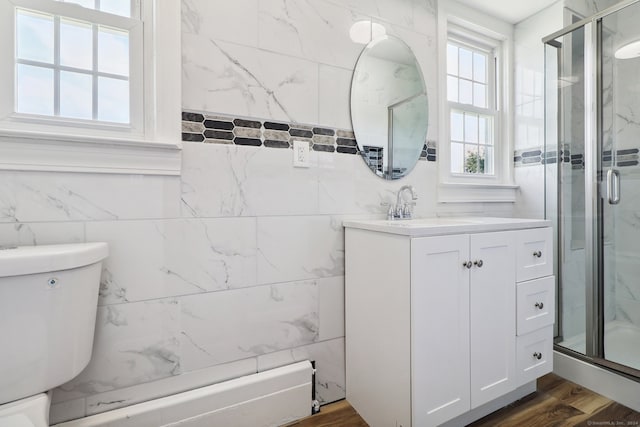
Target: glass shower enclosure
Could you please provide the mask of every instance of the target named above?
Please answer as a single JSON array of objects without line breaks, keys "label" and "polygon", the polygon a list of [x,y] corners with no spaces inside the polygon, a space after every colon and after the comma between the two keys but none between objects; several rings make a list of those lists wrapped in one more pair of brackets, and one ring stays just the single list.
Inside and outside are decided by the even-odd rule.
[{"label": "glass shower enclosure", "polygon": [[556,349],[605,367],[640,378],[640,35],[640,0],[625,1],[590,18],[582,20],[544,39],[545,47],[545,93],[546,97],[545,126],[545,194],[547,218],[552,220],[557,231],[557,294]]}]

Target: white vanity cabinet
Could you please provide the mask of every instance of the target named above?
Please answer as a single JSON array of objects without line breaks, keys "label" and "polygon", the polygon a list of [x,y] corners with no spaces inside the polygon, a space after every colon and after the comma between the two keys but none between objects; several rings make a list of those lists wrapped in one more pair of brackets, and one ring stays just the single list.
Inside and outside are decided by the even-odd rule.
[{"label": "white vanity cabinet", "polygon": [[[432,226],[424,223],[396,225],[376,222],[346,222],[346,398],[371,426],[414,427],[436,426],[462,416],[466,424],[508,403],[499,401],[510,394],[513,401],[535,390],[535,379],[551,371],[552,355],[553,291],[551,231],[546,221],[503,220],[505,225],[492,218],[491,226],[465,224],[462,220],[450,225],[443,220]],[[521,270],[527,272],[522,283],[517,281]],[[524,227],[537,227],[534,233]]]}]

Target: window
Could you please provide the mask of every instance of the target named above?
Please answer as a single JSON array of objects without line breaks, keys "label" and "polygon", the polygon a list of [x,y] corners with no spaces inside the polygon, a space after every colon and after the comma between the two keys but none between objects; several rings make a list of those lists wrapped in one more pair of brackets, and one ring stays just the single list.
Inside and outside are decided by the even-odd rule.
[{"label": "window", "polygon": [[497,59],[491,47],[454,37],[449,37],[447,44],[447,98],[449,103],[450,145],[450,170],[451,174],[494,175],[496,135],[494,130],[497,117],[495,83],[495,66]]},{"label": "window", "polygon": [[439,169],[438,201],[442,203],[460,203],[515,202],[517,186],[513,184],[512,113],[512,83],[513,25],[468,7],[456,1],[443,2],[438,11],[439,83],[441,96],[439,100]]},{"label": "window", "polygon": [[160,0],[0,0],[0,169],[37,170],[175,175],[180,173],[180,2]]},{"label": "window", "polygon": [[20,120],[65,121],[65,125],[84,126],[101,124],[118,125],[123,129],[135,132],[141,130],[141,97],[142,63],[141,59],[142,31],[138,12],[132,8],[131,0],[78,0],[65,2],[50,0],[15,0],[15,75],[13,117]]}]

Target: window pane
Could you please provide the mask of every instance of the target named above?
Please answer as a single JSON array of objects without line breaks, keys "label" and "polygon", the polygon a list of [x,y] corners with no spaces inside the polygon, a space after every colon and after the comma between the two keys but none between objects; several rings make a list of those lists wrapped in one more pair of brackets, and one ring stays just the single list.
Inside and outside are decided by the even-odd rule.
[{"label": "window pane", "polygon": [[466,113],[464,117],[464,141],[469,142],[478,143],[478,116],[473,114]]},{"label": "window pane", "polygon": [[52,69],[21,64],[17,64],[17,84],[16,111],[20,113],[25,113],[45,115],[54,115],[54,73]]},{"label": "window pane", "polygon": [[473,105],[478,107],[485,108],[487,107],[487,96],[486,98],[487,87],[485,84],[473,83]]},{"label": "window pane", "polygon": [[447,76],[447,97],[449,101],[458,102],[458,78],[450,76]]},{"label": "window pane", "polygon": [[491,134],[492,128],[492,118],[485,116],[479,116],[479,138],[478,142],[482,144],[486,144],[493,145],[493,139]]},{"label": "window pane", "polygon": [[471,81],[459,79],[459,102],[463,104],[472,104],[473,100],[473,89]]},{"label": "window pane", "polygon": [[92,25],[72,20],[60,19],[60,61],[61,65],[89,70],[93,68],[93,44]]},{"label": "window pane", "polygon": [[458,75],[458,49],[455,45],[447,44],[447,73],[453,75]]},{"label": "window pane", "polygon": [[116,30],[100,27],[98,37],[98,70],[101,72],[125,76],[129,76],[129,36],[128,32]]},{"label": "window pane", "polygon": [[482,172],[486,174],[494,174],[494,170],[493,147],[486,147],[480,146],[479,150],[480,160],[482,166]]},{"label": "window pane", "polygon": [[471,51],[463,48],[459,48],[459,76],[468,79],[472,79],[473,75],[472,71],[473,65],[473,61],[472,59],[473,55]]},{"label": "window pane", "polygon": [[50,63],[54,63],[54,22],[52,16],[18,9],[16,15],[17,58],[22,59]]},{"label": "window pane", "polygon": [[92,76],[88,74],[60,71],[60,116],[81,119],[92,119],[92,93],[93,81]]},{"label": "window pane", "polygon": [[130,123],[129,110],[129,82],[125,80],[121,80],[102,77],[98,77],[98,120],[120,123]]},{"label": "window pane", "polygon": [[474,145],[465,145],[464,170],[467,173],[482,173],[484,169],[484,160],[480,160],[478,152],[478,146]]},{"label": "window pane", "polygon": [[452,111],[450,120],[451,122],[451,126],[450,137],[452,141],[464,141],[463,131],[464,121],[464,116],[461,112]]},{"label": "window pane", "polygon": [[100,5],[100,10],[106,12],[118,15],[129,17],[131,16],[131,0],[101,0]]},{"label": "window pane", "polygon": [[80,5],[86,8],[95,9],[95,0],[57,0],[68,3],[72,3]]},{"label": "window pane", "polygon": [[487,58],[484,54],[474,53],[473,56],[473,79],[478,82],[482,83],[486,83],[486,72]]},{"label": "window pane", "polygon": [[451,143],[451,173],[464,173],[464,145],[457,143]]}]

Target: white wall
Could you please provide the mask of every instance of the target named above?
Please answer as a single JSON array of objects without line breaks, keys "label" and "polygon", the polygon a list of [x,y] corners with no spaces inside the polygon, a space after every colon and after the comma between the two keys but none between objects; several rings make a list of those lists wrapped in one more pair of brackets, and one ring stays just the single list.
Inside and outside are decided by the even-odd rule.
[{"label": "white wall", "polygon": [[[75,418],[308,358],[318,361],[318,395],[324,403],[344,398],[344,252],[342,220],[353,216],[383,217],[382,201],[391,201],[400,185],[413,184],[419,192],[418,215],[459,214],[510,216],[513,204],[484,203],[436,205],[437,163],[422,161],[407,178],[389,183],[374,176],[358,156],[312,152],[310,169],[293,169],[290,150],[209,144],[184,143],[182,177],[0,171],[0,244],[27,245],[78,241],[108,241],[111,254],[103,270],[93,359],[81,375],[55,391],[52,422]],[[349,84],[352,70],[362,46],[351,43],[347,32],[354,20],[376,20],[413,47],[422,68],[431,102],[429,139],[437,136],[437,103],[435,2],[426,0],[370,1],[188,0],[182,1],[183,108],[239,116],[317,124],[349,129]]]}]

